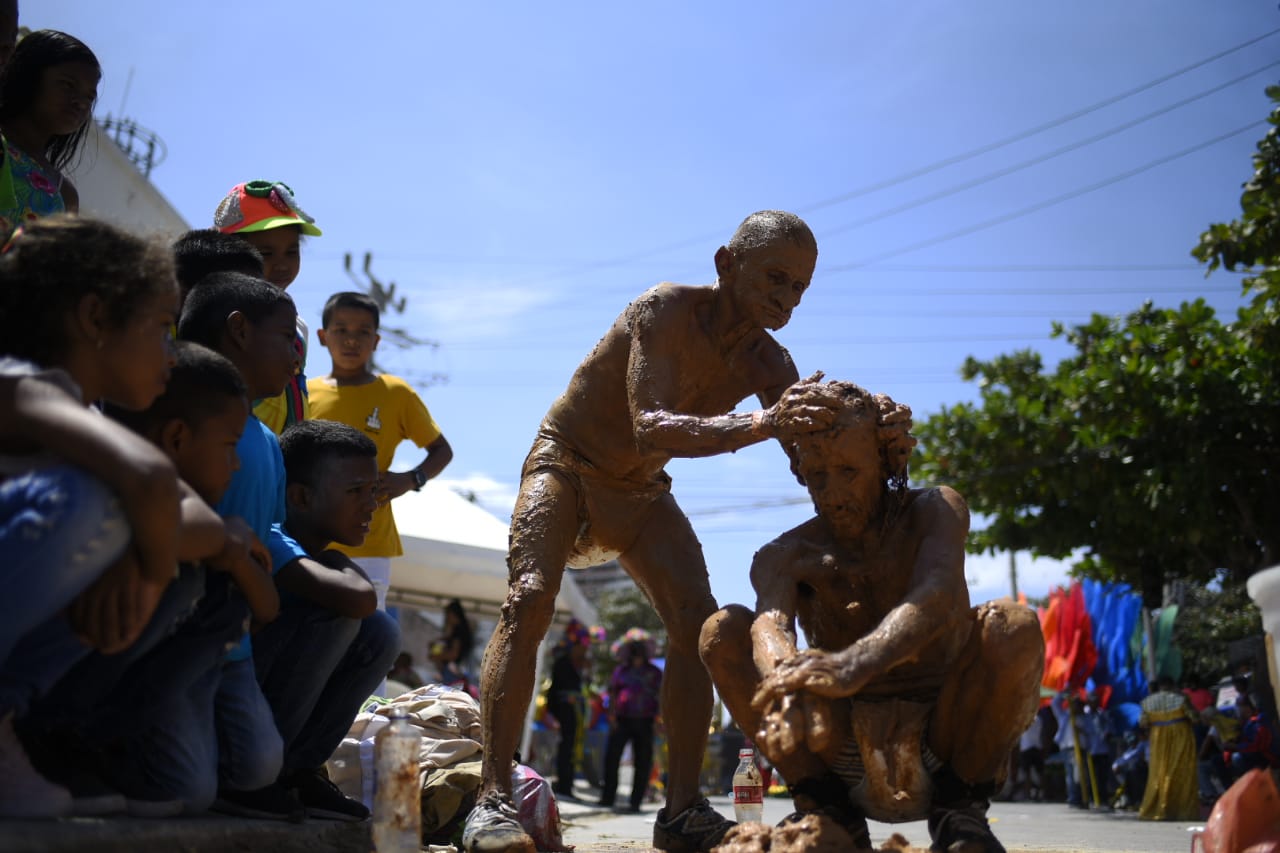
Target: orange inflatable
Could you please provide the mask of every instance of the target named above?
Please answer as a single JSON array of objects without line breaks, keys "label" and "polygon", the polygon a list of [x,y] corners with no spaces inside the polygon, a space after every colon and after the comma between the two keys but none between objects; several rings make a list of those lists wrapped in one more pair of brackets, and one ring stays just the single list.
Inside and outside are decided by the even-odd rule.
[{"label": "orange inflatable", "polygon": [[1204,830],[1193,839],[1192,850],[1207,853],[1280,853],[1280,792],[1271,773],[1265,770],[1255,769],[1245,774],[1217,801]]}]

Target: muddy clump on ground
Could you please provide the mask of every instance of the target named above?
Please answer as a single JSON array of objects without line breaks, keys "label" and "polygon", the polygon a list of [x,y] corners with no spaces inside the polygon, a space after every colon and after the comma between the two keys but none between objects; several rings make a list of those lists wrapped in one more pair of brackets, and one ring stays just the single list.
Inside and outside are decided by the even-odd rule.
[{"label": "muddy clump on ground", "polygon": [[736,826],[715,849],[716,853],[873,853],[887,851],[898,853],[928,853],[927,849],[914,847],[901,834],[895,833],[878,848],[855,846],[854,839],[838,823],[821,814],[809,814],[798,820],[775,828],[759,822],[742,823]]}]

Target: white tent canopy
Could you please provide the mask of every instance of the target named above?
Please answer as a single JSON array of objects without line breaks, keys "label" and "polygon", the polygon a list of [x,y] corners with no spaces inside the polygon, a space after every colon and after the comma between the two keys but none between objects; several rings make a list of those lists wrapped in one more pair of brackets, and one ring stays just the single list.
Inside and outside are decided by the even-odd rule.
[{"label": "white tent canopy", "polygon": [[[507,594],[507,571],[508,524],[440,484],[428,482],[420,492],[409,492],[391,503],[405,554],[393,561],[389,602],[437,609],[452,598],[460,599],[471,613],[496,614]],[[563,622],[572,616],[589,625],[596,621],[596,610],[577,587],[570,572],[566,570],[556,604],[556,621]]]}]

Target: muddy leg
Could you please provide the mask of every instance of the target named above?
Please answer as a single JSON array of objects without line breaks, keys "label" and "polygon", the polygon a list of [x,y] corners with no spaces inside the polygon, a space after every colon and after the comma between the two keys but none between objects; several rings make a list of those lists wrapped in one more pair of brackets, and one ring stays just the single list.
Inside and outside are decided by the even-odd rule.
[{"label": "muddy leg", "polygon": [[532,693],[538,648],[549,627],[566,560],[578,531],[577,494],[571,485],[557,474],[542,472],[524,479],[513,516],[509,561],[510,569],[509,590],[496,628],[484,654],[481,676],[482,729],[484,742],[481,795],[495,791],[511,794],[511,762],[518,745]]},{"label": "muddy leg", "polygon": [[1036,614],[1028,608],[1009,602],[990,602],[975,609],[975,625],[969,641],[943,687],[929,732],[928,745],[943,766],[934,775],[934,795],[929,822],[934,851],[1004,851],[990,830],[986,817],[989,799],[1002,780],[1007,767],[1007,757],[1037,710],[1044,657],[1044,644]]}]

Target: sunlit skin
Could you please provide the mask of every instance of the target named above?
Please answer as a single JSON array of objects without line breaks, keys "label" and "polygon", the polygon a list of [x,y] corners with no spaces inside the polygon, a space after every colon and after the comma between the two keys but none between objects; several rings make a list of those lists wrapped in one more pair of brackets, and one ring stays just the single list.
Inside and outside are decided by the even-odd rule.
[{"label": "sunlit skin", "polygon": [[35,100],[32,119],[52,136],[73,134],[90,119],[92,107],[96,100],[100,76],[97,68],[90,63],[70,62],[51,66],[43,71],[40,92]]},{"label": "sunlit skin", "polygon": [[98,296],[90,295],[83,298],[74,317],[68,319],[68,335],[72,342],[67,357],[68,367],[79,380],[86,400],[106,400],[128,409],[145,410],[165,389],[174,360],[171,333],[177,310],[177,284],[171,288],[147,297],[123,326],[112,326],[107,307]]},{"label": "sunlit skin", "polygon": [[[699,650],[728,709],[790,783],[829,775],[852,732],[850,715],[860,713],[854,701],[899,698],[934,706],[926,732],[928,747],[967,784],[987,783],[1000,776],[1010,751],[1036,709],[1044,648],[1035,614],[1027,608],[996,601],[971,610],[964,573],[964,546],[970,518],[962,497],[949,487],[906,490],[900,498],[892,498],[887,484],[896,450],[904,463],[914,441],[906,436],[910,412],[886,399],[866,397],[861,409],[847,408],[828,440],[821,432],[799,439],[797,468],[806,481],[818,515],[759,549],[750,571],[757,598],[755,611],[734,605],[719,611],[704,624]],[[797,647],[797,621],[807,640],[808,650]],[[898,781],[922,770],[899,766]],[[870,819],[897,820],[901,815],[868,813]]]},{"label": "sunlit skin", "polygon": [[296,332],[296,311],[291,302],[279,303],[271,313],[255,323],[239,312],[234,312],[228,319],[228,333],[231,337],[230,347],[222,350],[238,367],[253,400],[276,396],[281,393],[300,367],[300,359],[294,348]]},{"label": "sunlit skin", "polygon": [[234,474],[241,466],[236,447],[244,430],[249,412],[248,402],[243,397],[227,397],[217,413],[196,423],[190,423],[185,420],[176,420],[166,427],[175,464],[184,479],[207,504],[216,505],[229,486]]},{"label": "sunlit skin", "polygon": [[261,231],[239,232],[239,235],[256,248],[263,257],[265,280],[282,289],[287,289],[296,278],[300,270],[301,227],[296,225],[285,225]]},{"label": "sunlit skin", "polygon": [[376,378],[369,365],[373,354],[380,340],[376,318],[369,311],[355,307],[335,307],[331,312],[328,324],[317,332],[320,343],[329,351],[332,361],[332,369],[329,376],[337,386],[366,384]]},{"label": "sunlit skin", "polygon": [[[788,354],[766,331],[784,327],[809,286],[818,256],[812,244],[777,234],[753,248],[719,248],[714,257],[718,280],[713,286],[662,283],[643,294],[626,309],[575,372],[565,393],[551,405],[538,434],[547,454],[589,460],[590,474],[576,480],[549,463],[527,462],[511,524],[510,591],[483,663],[481,691],[484,751],[482,793],[510,793],[510,757],[515,751],[532,691],[537,647],[547,630],[564,566],[614,554],[663,618],[670,644],[661,703],[670,745],[666,812],[672,817],[700,800],[698,778],[712,704],[711,682],[696,657],[698,629],[715,608],[701,548],[688,521],[664,486],[664,468],[672,457],[702,457],[728,452],[774,437],[781,440],[828,425],[831,409],[811,401]],[[732,413],[741,400],[754,396],[761,402],[760,411]],[[581,539],[583,506],[588,514],[589,539]],[[638,488],[651,502],[633,503]]]},{"label": "sunlit skin", "polygon": [[322,471],[316,472],[310,485],[291,484],[288,522],[289,532],[309,554],[320,554],[334,543],[349,546],[359,546],[368,533],[373,513],[377,506],[377,489],[378,473],[375,457],[331,458],[324,462]]}]

